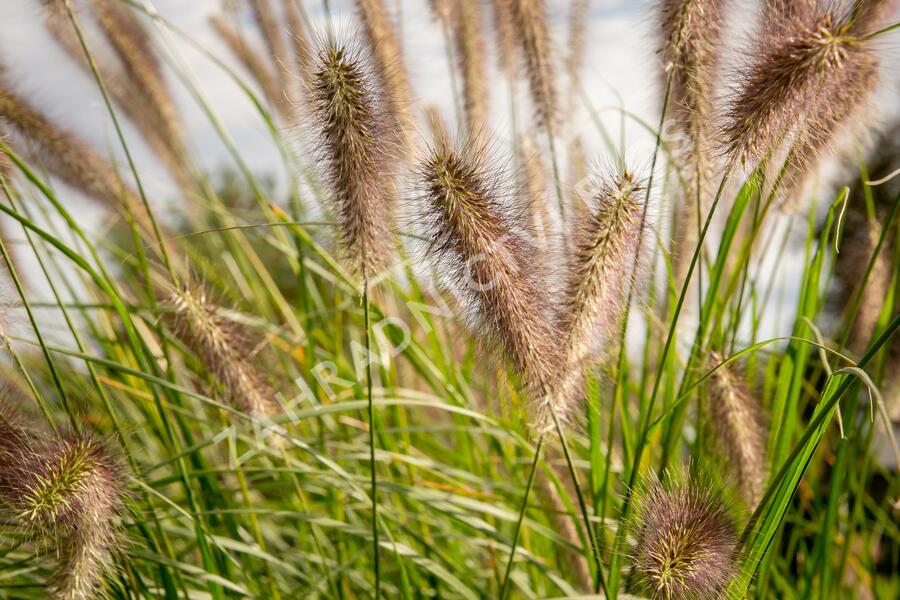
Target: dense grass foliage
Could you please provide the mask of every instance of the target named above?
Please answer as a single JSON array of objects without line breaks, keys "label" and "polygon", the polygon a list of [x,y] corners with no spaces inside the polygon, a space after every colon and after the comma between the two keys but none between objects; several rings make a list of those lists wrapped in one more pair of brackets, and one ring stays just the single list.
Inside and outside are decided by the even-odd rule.
[{"label": "dense grass foliage", "polygon": [[[590,24],[588,0],[436,0],[430,5],[447,57],[433,68],[451,79],[453,113],[420,104],[405,65],[401,2],[356,0],[349,35],[332,3],[263,0],[229,3],[210,23],[232,56],[215,56],[154,10],[151,0],[34,0],[55,40],[100,91],[120,162],[44,112],[0,69],[0,278],[6,291],[0,319],[0,598],[511,598],[640,597],[671,600],[730,598],[894,598],[900,596],[900,478],[898,472],[900,273],[896,128],[877,133],[873,110],[884,43],[895,38],[893,2],[666,0],[646,6],[658,19],[659,120],[648,124],[622,108],[622,124],[648,131],[655,144],[638,157],[606,129],[580,79]],[[284,191],[251,169],[178,54],[179,44],[193,45],[251,101],[290,177]],[[234,161],[224,172],[204,172],[173,97],[176,84],[191,94]],[[149,197],[131,150],[143,144],[164,165],[176,203]],[[761,11],[764,27],[748,39],[728,40],[722,19],[737,9]],[[110,218],[102,231],[82,221],[78,194],[104,206]],[[846,185],[825,186],[819,176],[825,153],[841,159]],[[578,133],[589,129],[608,145],[586,150]],[[790,259],[802,269],[792,282],[782,267]],[[490,116],[507,111],[508,132]],[[772,290],[798,290],[795,303]]]}]

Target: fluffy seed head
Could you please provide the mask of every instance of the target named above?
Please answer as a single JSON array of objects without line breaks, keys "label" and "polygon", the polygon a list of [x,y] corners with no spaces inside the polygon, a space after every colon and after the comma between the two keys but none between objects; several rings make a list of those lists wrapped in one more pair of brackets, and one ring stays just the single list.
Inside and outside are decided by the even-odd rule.
[{"label": "fluffy seed head", "polygon": [[[56,126],[44,115],[23,98],[11,90],[9,85],[0,76],[0,123],[5,123],[10,131],[16,134],[16,142],[27,140],[38,147],[40,160],[53,175],[117,212],[123,212],[123,206],[127,205],[136,219],[138,226],[148,235],[153,235],[150,219],[136,193],[121,181],[112,165],[97,153],[79,136],[73,132]],[[16,144],[16,148],[24,147]]]},{"label": "fluffy seed head", "polygon": [[471,137],[480,131],[486,122],[488,106],[488,91],[486,83],[484,54],[484,42],[481,23],[481,12],[477,0],[459,0],[451,14],[453,21],[454,39],[460,70],[462,74],[467,130]]},{"label": "fluffy seed head", "polygon": [[557,113],[557,91],[547,15],[544,0],[503,0],[508,3],[515,35],[521,48],[526,68],[526,72],[529,82],[532,100],[535,106],[538,125],[548,131],[553,132]]},{"label": "fluffy seed head", "polygon": [[685,156],[695,167],[690,172],[700,171],[701,176],[708,168],[706,155],[709,149],[710,121],[712,116],[716,66],[721,52],[721,24],[724,0],[665,0],[661,5],[660,20],[662,39],[660,50],[666,78],[670,78],[670,91],[669,106],[676,123],[688,142],[687,147],[683,149]]},{"label": "fluffy seed head", "polygon": [[405,148],[408,144],[408,137],[413,128],[413,122],[408,108],[411,97],[411,89],[398,36],[385,6],[383,0],[355,0],[357,16],[362,24],[365,38],[370,49],[374,67],[381,80],[385,82],[385,93],[390,113],[400,130],[398,135]]},{"label": "fluffy seed head", "polygon": [[668,476],[664,483],[654,477],[636,493],[635,529],[636,543],[633,571],[637,592],[655,600],[712,600],[721,598],[725,588],[736,572],[735,560],[737,541],[736,523],[723,493],[708,477],[690,476],[680,471]]},{"label": "fluffy seed head", "polygon": [[516,60],[516,48],[515,35],[510,4],[510,0],[491,0],[495,39],[498,55],[499,66],[504,75],[508,78],[514,77]]},{"label": "fluffy seed head", "polygon": [[580,76],[583,64],[587,38],[589,0],[574,0],[571,5],[569,19],[569,41],[568,54],[566,58],[566,66],[570,80],[570,111],[574,108]]},{"label": "fluffy seed head", "polygon": [[388,263],[395,245],[392,230],[395,205],[395,186],[390,174],[399,153],[396,133],[383,93],[383,86],[372,69],[367,69],[363,60],[346,46],[329,46],[320,51],[312,80],[311,98],[318,131],[320,151],[340,227],[343,248],[357,274],[370,275]]},{"label": "fluffy seed head", "polygon": [[[183,140],[178,136],[171,135],[173,128],[161,122],[159,111],[148,103],[148,97],[122,67],[121,62],[113,53],[97,52],[92,55],[95,67],[111,98],[134,125],[148,145],[165,165],[180,188],[186,195],[193,192],[193,181],[183,157]],[[94,77],[75,31],[67,15],[55,10],[46,10],[44,14],[44,25],[53,39],[79,66],[90,77]],[[150,57],[155,60],[156,56],[151,51]]]},{"label": "fluffy seed head", "polygon": [[622,291],[629,286],[625,282],[631,271],[641,233],[644,184],[626,169],[610,178],[595,180],[592,194],[589,199],[585,219],[576,224],[573,236],[573,257],[563,296],[559,327],[564,337],[564,346],[569,366],[578,366],[590,351],[596,333],[605,333],[617,324],[622,301]]},{"label": "fluffy seed head", "polygon": [[0,477],[0,494],[15,519],[24,530],[37,537],[48,538],[56,544],[59,563],[48,591],[56,598],[68,600],[85,600],[96,598],[104,577],[112,569],[112,553],[116,546],[125,490],[121,465],[105,444],[90,436],[68,436],[47,441],[34,438],[17,429],[15,443],[11,445],[5,431],[1,449],[5,466]]},{"label": "fluffy seed head", "polygon": [[779,19],[770,25],[755,47],[752,63],[726,112],[722,138],[726,152],[731,160],[740,163],[760,160],[768,153],[782,148],[786,140],[792,143],[792,168],[801,175],[823,147],[835,136],[839,125],[855,113],[868,97],[876,81],[877,63],[870,44],[866,42],[848,17],[839,15],[819,1],[779,4],[771,12]]},{"label": "fluffy seed head", "polygon": [[172,307],[172,312],[168,317],[173,333],[189,348],[200,357],[208,372],[220,382],[229,403],[253,417],[262,419],[277,414],[274,392],[248,358],[249,352],[245,334],[238,324],[224,316],[220,307],[210,300],[200,287],[170,291],[164,301]]},{"label": "fluffy seed head", "polygon": [[133,84],[133,89],[142,99],[142,109],[150,112],[161,136],[176,155],[182,154],[184,149],[184,138],[183,125],[165,80],[164,74],[150,36],[132,11],[122,3],[115,0],[93,0],[92,4],[94,13],[101,30],[119,58],[124,71]]},{"label": "fluffy seed head", "polygon": [[[737,482],[746,505],[752,509],[757,505],[764,491],[765,479],[765,456],[766,434],[759,404],[749,391],[740,373],[729,364],[718,368],[710,378],[710,393],[708,399],[711,422],[721,448],[728,459],[730,468],[735,470]],[[714,355],[712,364],[719,364],[722,358]]]},{"label": "fluffy seed head", "polygon": [[420,176],[424,192],[423,203],[432,241],[430,251],[448,272],[454,286],[474,314],[476,322],[488,339],[494,341],[532,392],[538,394],[550,388],[556,367],[555,332],[549,321],[549,307],[542,287],[530,265],[531,250],[499,199],[499,187],[482,152],[469,144],[464,151],[441,145],[431,150],[421,166]]}]

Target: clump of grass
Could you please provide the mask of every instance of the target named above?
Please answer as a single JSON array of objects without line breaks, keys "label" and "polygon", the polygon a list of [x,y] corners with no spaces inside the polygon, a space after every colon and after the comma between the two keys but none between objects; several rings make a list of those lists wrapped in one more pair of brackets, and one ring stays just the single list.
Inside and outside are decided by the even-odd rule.
[{"label": "clump of grass", "polygon": [[[343,597],[571,597],[586,593],[677,599],[853,596],[864,581],[876,596],[897,597],[897,532],[890,525],[900,479],[877,450],[880,434],[856,403],[870,400],[887,419],[896,354],[898,264],[894,162],[862,165],[849,194],[810,213],[804,252],[792,252],[801,229],[770,217],[769,170],[781,168],[795,196],[822,152],[836,149],[842,111],[859,124],[889,27],[885,2],[766,1],[761,31],[737,82],[720,65],[724,1],[663,1],[658,45],[670,89],[663,109],[689,138],[685,155],[659,137],[646,182],[624,167],[632,115],[625,107],[619,133],[578,79],[584,42],[591,36],[588,2],[575,1],[562,20],[541,0],[494,0],[495,42],[509,95],[509,114],[490,120],[480,2],[434,1],[463,84],[449,99],[465,121],[458,144],[436,108],[418,106],[403,66],[410,22],[406,4],[374,0],[349,3],[252,0],[228,3],[220,34],[272,107],[257,112],[282,160],[271,167],[298,178],[282,187],[255,173],[180,57],[176,38],[202,48],[200,38],[151,13],[157,37],[142,29],[145,2],[52,1],[46,22],[57,38],[136,130],[115,128],[129,160],[135,135],[167,164],[179,188],[147,199],[137,165],[123,182],[111,160],[7,83],[0,90],[0,128],[9,135],[12,185],[0,199],[0,212],[17,227],[16,262],[7,260],[17,299],[0,301],[0,405],[0,566],[4,593],[18,598]],[[152,102],[167,90],[173,68],[239,168],[226,177],[209,176]],[[70,184],[115,211],[134,210],[141,233],[123,248],[120,224],[98,236],[79,226],[78,206],[54,180]],[[675,246],[687,248],[700,297],[695,305],[654,216],[692,204],[700,242],[676,234]],[[557,90],[553,38],[568,39],[564,77],[594,119],[582,121]],[[163,242],[185,260],[164,284],[142,251]],[[589,125],[604,138],[617,167],[588,178]],[[422,108],[434,142],[411,171],[412,116]],[[712,136],[723,143],[727,167],[715,196],[706,188]],[[488,159],[484,131],[510,143],[517,174]],[[362,43],[340,43],[334,32],[352,7]],[[525,79],[537,124],[518,119],[518,77]],[[425,242],[432,266],[404,261],[409,239]],[[255,426],[281,424],[278,448],[260,445]],[[297,122],[313,143],[294,147],[278,131]],[[115,439],[137,480],[128,482],[112,446],[85,431]],[[394,219],[408,181],[417,187],[405,219]],[[704,475],[720,465],[734,475],[735,503],[728,482]],[[283,204],[296,215],[326,207],[321,221],[288,218]],[[737,84],[726,104],[712,91],[720,82]],[[800,297],[772,306],[785,281]],[[242,76],[209,52],[198,53],[236,79]],[[555,185],[561,210],[549,215],[546,194]],[[16,416],[17,406],[40,408],[41,420]],[[160,219],[172,233],[148,237],[162,206]],[[792,282],[783,265],[800,261],[803,273]],[[745,525],[733,506],[757,507]],[[683,211],[675,210],[671,231],[687,225]],[[453,319],[459,306],[469,319],[469,332]],[[63,418],[83,432],[58,434]],[[253,84],[234,88],[257,102]],[[693,474],[669,467],[691,459]],[[446,286],[430,289],[432,273]]]}]

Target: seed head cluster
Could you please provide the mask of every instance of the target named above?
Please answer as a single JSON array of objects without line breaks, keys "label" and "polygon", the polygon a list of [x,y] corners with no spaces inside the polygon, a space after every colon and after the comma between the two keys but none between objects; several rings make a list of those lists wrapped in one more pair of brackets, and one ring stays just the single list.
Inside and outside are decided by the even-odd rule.
[{"label": "seed head cluster", "polygon": [[595,178],[592,194],[587,201],[587,212],[582,222],[576,224],[572,237],[574,241],[572,261],[563,296],[564,305],[560,315],[560,329],[565,335],[565,348],[572,366],[578,366],[590,351],[599,326],[606,333],[617,324],[616,316],[620,311],[626,284],[640,237],[645,185],[628,170],[624,170],[607,178]]},{"label": "seed head cluster", "polygon": [[464,150],[439,145],[430,151],[420,167],[424,193],[423,206],[431,240],[430,250],[449,274],[454,286],[469,303],[487,338],[495,340],[531,390],[537,392],[549,389],[556,367],[555,332],[549,320],[550,310],[546,295],[529,264],[530,247],[526,239],[517,231],[499,197],[500,188],[489,168],[489,163],[479,150],[468,147]]},{"label": "seed head cluster", "polygon": [[518,42],[525,67],[525,72],[528,78],[532,101],[536,111],[538,124],[547,131],[553,133],[558,109],[558,92],[555,77],[555,70],[545,0],[504,0],[497,4],[499,10],[509,10],[514,37]]},{"label": "seed head cluster", "polygon": [[725,498],[712,482],[706,478],[678,472],[670,476],[663,482],[654,477],[636,494],[635,531],[636,542],[633,570],[636,591],[654,600],[712,600],[721,598],[725,588],[735,573],[735,558],[738,538],[735,521]]},{"label": "seed head cluster", "polygon": [[694,166],[687,171],[695,178],[705,178],[710,167],[708,155],[711,149],[710,127],[714,114],[714,93],[716,74],[721,52],[721,26],[726,0],[667,0],[661,3],[660,26],[662,41],[660,52],[663,63],[665,76],[670,82],[669,107],[681,131],[686,135],[689,145],[683,149],[686,159]]},{"label": "seed head cluster", "polygon": [[168,293],[164,298],[173,311],[167,315],[172,331],[184,344],[199,356],[207,370],[222,386],[223,392],[231,405],[253,417],[261,419],[274,415],[277,411],[274,392],[248,357],[247,337],[239,325],[224,316],[221,307],[214,303],[200,287],[185,287]]}]

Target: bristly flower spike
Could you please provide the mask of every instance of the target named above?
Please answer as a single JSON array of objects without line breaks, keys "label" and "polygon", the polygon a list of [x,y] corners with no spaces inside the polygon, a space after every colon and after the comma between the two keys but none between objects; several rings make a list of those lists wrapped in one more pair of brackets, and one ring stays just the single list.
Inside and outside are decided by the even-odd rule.
[{"label": "bristly flower spike", "polygon": [[[729,364],[716,368],[710,379],[709,410],[712,427],[717,436],[719,444],[728,460],[729,468],[735,469],[737,482],[747,507],[753,510],[764,493],[765,472],[766,433],[759,403],[752,395],[738,370]],[[710,360],[717,365],[722,362],[721,356],[715,355]]]},{"label": "bristly flower spike", "polygon": [[262,419],[273,416],[278,410],[274,392],[257,369],[248,358],[248,346],[245,335],[238,324],[222,315],[222,309],[214,303],[199,286],[170,291],[163,299],[173,311],[167,316],[174,334],[179,339],[199,357],[210,374],[221,383],[229,404],[255,418]]},{"label": "bristly flower spike", "polygon": [[669,82],[669,100],[668,108],[679,128],[686,136],[689,146],[683,150],[691,166],[691,179],[704,177],[709,167],[707,154],[710,150],[710,124],[713,114],[715,76],[721,53],[721,24],[726,0],[665,0],[661,5],[661,19],[662,42],[660,49],[665,76]]},{"label": "bristly flower spike", "polygon": [[785,142],[791,147],[786,180],[789,186],[802,178],[819,154],[869,98],[877,80],[878,61],[864,27],[869,20],[854,21],[849,14],[840,14],[827,3],[820,0],[787,3],[780,0],[774,0],[766,7],[771,19],[756,45],[750,68],[743,76],[741,86],[726,111],[721,137],[728,160],[738,164],[756,163],[769,154],[785,149]]},{"label": "bristly flower spike", "polygon": [[400,145],[384,92],[385,82],[379,78],[378,73],[346,45],[329,45],[319,52],[310,81],[310,96],[324,173],[340,228],[342,249],[357,275],[370,276],[388,264],[394,250],[393,222],[396,200],[395,183],[391,174],[400,157]]},{"label": "bristly flower spike", "polygon": [[586,218],[577,224],[572,236],[574,241],[572,262],[565,286],[559,328],[563,336],[568,365],[577,367],[590,351],[596,332],[605,333],[618,324],[617,316],[623,300],[622,289],[628,286],[623,283],[635,258],[638,242],[643,233],[641,229],[645,184],[625,168],[615,176],[605,179],[596,179],[587,202]]},{"label": "bristly flower spike", "polygon": [[504,0],[502,8],[510,11],[514,34],[521,48],[533,103],[536,110],[537,124],[552,135],[555,130],[558,105],[554,62],[546,8],[544,0]]},{"label": "bristly flower spike", "polygon": [[552,381],[558,368],[555,331],[549,319],[549,301],[530,263],[530,247],[500,201],[497,181],[482,150],[471,145],[463,145],[464,151],[441,144],[430,150],[420,168],[420,177],[424,190],[423,204],[429,227],[430,249],[441,267],[447,270],[454,285],[474,315],[474,320],[486,338],[496,343],[501,354],[507,358],[534,398],[552,389]]},{"label": "bristly flower spike", "polygon": [[100,595],[103,580],[113,569],[113,553],[118,543],[119,525],[125,497],[123,470],[118,460],[102,442],[87,436],[70,436],[44,441],[4,425],[0,450],[5,468],[0,471],[0,495],[23,530],[40,539],[48,539],[57,545],[58,564],[48,589],[52,597],[62,600],[90,600]]},{"label": "bristly flower spike", "polygon": [[653,600],[715,600],[720,598],[736,572],[737,526],[731,507],[723,490],[709,476],[689,475],[682,469],[677,469],[661,481],[654,476],[635,493],[636,511],[633,525],[636,543],[632,569],[635,591]]}]

